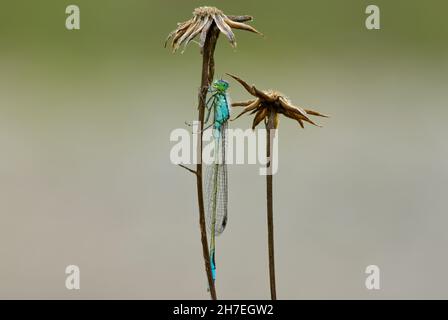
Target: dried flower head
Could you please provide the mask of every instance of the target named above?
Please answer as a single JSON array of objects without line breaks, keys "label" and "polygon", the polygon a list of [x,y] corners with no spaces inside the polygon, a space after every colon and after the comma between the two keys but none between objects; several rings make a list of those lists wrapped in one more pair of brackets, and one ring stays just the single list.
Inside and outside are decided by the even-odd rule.
[{"label": "dried flower head", "polygon": [[252,18],[247,16],[237,17],[227,16],[220,10],[214,7],[209,7],[205,6],[197,8],[193,11],[193,18],[187,21],[178,24],[177,28],[169,34],[165,42],[165,46],[170,39],[172,39],[171,46],[174,53],[183,43],[184,47],[183,52],[190,41],[199,35],[199,44],[201,48],[204,46],[205,40],[208,32],[214,24],[216,25],[220,31],[227,37],[233,47],[236,46],[235,36],[231,28],[244,30],[256,33],[262,35],[257,30],[241,21],[245,21],[252,20]]},{"label": "dried flower head", "polygon": [[255,114],[254,120],[252,126],[253,130],[263,119],[266,122],[271,111],[274,113],[274,127],[278,128],[278,114],[282,114],[289,118],[296,120],[303,129],[304,127],[304,121],[317,126],[308,116],[309,115],[324,117],[329,117],[318,112],[293,105],[291,101],[286,96],[279,92],[274,90],[270,90],[262,91],[256,88],[254,85],[252,86],[236,76],[229,74],[227,74],[236,80],[252,95],[257,98],[244,102],[238,102],[232,103],[232,107],[242,106],[246,107],[244,109],[234,120],[247,113]]}]

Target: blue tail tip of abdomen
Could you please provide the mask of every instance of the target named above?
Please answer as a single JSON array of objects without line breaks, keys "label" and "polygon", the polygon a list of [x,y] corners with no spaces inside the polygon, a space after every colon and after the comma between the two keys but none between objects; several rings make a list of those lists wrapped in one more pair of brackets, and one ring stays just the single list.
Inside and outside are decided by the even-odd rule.
[{"label": "blue tail tip of abdomen", "polygon": [[214,260],[214,254],[213,252],[210,258],[210,264],[213,281],[214,280],[216,279],[216,266]]}]

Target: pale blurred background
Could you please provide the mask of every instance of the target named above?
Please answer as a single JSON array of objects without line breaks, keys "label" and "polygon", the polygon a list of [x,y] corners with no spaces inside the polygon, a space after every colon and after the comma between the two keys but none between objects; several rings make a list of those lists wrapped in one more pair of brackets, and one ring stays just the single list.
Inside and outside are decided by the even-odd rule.
[{"label": "pale blurred background", "polygon": [[[318,119],[324,128],[308,127],[301,131],[294,122],[282,118],[279,131],[280,170],[274,178],[277,286],[279,299],[309,299],[448,298],[447,210],[448,170],[447,86],[448,82],[447,1],[372,0],[381,10],[381,31],[369,31],[364,27],[366,0],[245,1],[198,1],[110,0],[42,1],[4,0],[0,12],[0,298],[41,298],[208,299],[199,234],[195,182],[192,175],[169,162],[170,132],[195,118],[201,63],[198,47],[193,43],[182,56],[162,47],[166,36],[179,22],[190,18],[193,8],[205,4],[218,6],[229,14],[251,14],[256,18],[252,24],[267,36],[263,38],[236,30],[238,45],[236,51],[220,36],[216,56],[216,76],[231,72],[262,88],[276,88],[286,93],[296,103],[332,115],[331,119]],[[225,299],[269,299],[264,178],[258,175],[258,165],[229,166],[229,224],[217,243],[218,297]],[[377,264],[381,270],[381,291],[369,291],[364,287],[366,265]],[[65,7],[73,3],[81,8],[81,31],[65,30]],[[81,268],[81,290],[68,291],[65,287],[65,267],[73,263]],[[231,93],[233,100],[247,99],[247,93],[232,81]],[[230,125],[247,129],[251,119],[245,118]]]}]

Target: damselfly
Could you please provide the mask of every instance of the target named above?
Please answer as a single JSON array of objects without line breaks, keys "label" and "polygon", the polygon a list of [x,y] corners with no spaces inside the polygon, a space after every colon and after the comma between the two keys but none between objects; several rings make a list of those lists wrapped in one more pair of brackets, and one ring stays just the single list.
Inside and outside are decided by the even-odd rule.
[{"label": "damselfly", "polygon": [[228,82],[221,80],[215,80],[209,90],[211,94],[206,104],[207,110],[207,115],[205,120],[205,124],[209,123],[210,116],[213,111],[213,116],[211,126],[213,131],[214,147],[214,161],[212,164],[205,166],[205,172],[204,176],[205,182],[205,205],[208,231],[210,235],[210,257],[213,280],[217,279],[216,278],[215,249],[215,236],[220,235],[225,229],[227,222],[228,182],[226,159],[226,133],[227,125],[230,115],[230,105],[227,92],[229,86]]}]

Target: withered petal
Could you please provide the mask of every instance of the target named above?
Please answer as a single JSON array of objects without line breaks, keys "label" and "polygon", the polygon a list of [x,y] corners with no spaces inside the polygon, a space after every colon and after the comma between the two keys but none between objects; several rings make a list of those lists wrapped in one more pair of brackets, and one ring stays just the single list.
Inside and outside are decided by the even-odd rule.
[{"label": "withered petal", "polygon": [[287,100],[282,97],[279,97],[279,101],[283,108],[291,112],[295,112],[301,114],[304,118],[303,120],[313,123],[307,116],[306,112],[302,108],[289,104]]},{"label": "withered petal", "polygon": [[247,106],[255,101],[256,100],[250,100],[246,101],[238,102],[234,102],[230,105],[232,105],[232,107],[236,107],[245,106],[243,107]]},{"label": "withered petal", "polygon": [[244,114],[248,112],[253,110],[256,111],[259,106],[261,102],[258,98],[257,100],[256,100],[245,108],[237,117],[232,120],[233,121],[237,119]]},{"label": "withered petal", "polygon": [[295,109],[291,110],[287,110],[286,109],[279,113],[283,113],[286,116],[294,119],[297,118],[301,119],[302,120],[307,121],[308,117],[304,116],[296,110]]},{"label": "withered petal", "polygon": [[204,19],[202,20],[198,23],[197,24],[195,29],[194,29],[190,35],[186,40],[184,46],[184,51],[187,46],[189,42],[201,32],[203,28],[208,22],[210,18],[208,16]]},{"label": "withered petal", "polygon": [[204,47],[205,42],[207,34],[214,20],[209,18],[208,22],[206,23],[202,29],[202,31],[200,37],[200,46],[201,48]]},{"label": "withered petal", "polygon": [[253,17],[248,15],[237,16],[231,15],[227,15],[226,17],[231,20],[234,21],[239,22],[243,22],[252,21],[253,19]]},{"label": "withered petal", "polygon": [[257,112],[262,108],[260,106],[258,109],[252,110],[249,114],[251,115]]},{"label": "withered petal", "polygon": [[168,42],[173,36],[177,31],[178,30],[173,30],[175,31],[170,32],[165,40],[164,45],[165,49]]},{"label": "withered petal", "polygon": [[175,45],[175,50],[177,50],[188,37],[189,37],[200,21],[197,20],[196,17],[192,20],[194,20],[188,28],[183,34]]},{"label": "withered petal", "polygon": [[191,25],[194,21],[196,19],[192,18],[184,23],[181,27],[175,30],[175,32],[174,36],[172,40],[172,48],[174,53],[176,50],[175,48],[179,46],[177,44],[179,40],[182,37],[185,32]]},{"label": "withered petal", "polygon": [[233,32],[231,28],[226,24],[222,16],[220,15],[214,15],[213,18],[216,24],[222,33],[226,36],[233,47],[237,46],[236,45],[235,37]]},{"label": "withered petal", "polygon": [[329,118],[329,116],[327,115],[325,115],[315,111],[307,109],[304,109],[304,110],[307,114],[317,116]]},{"label": "withered petal", "polygon": [[321,127],[318,125],[310,119],[307,117],[305,118],[299,117],[300,119],[309,123],[316,126]]},{"label": "withered petal", "polygon": [[262,36],[264,35],[251,26],[243,23],[233,21],[227,17],[225,17],[224,20],[230,27],[237,29],[249,31],[260,35]]},{"label": "withered petal", "polygon": [[177,24],[177,28],[171,32],[170,32],[165,41],[164,46],[165,48],[170,38],[172,38],[174,35],[179,33],[184,30],[188,27],[189,23],[191,23],[191,19]]},{"label": "withered petal", "polygon": [[267,101],[272,102],[275,100],[276,99],[274,99],[265,93],[257,89],[254,85],[250,86],[248,83],[236,76],[228,73],[225,73],[230,76],[236,80],[252,95]]},{"label": "withered petal", "polygon": [[225,73],[228,75],[233,78],[237,81],[251,94],[255,96],[255,93],[252,87],[247,83],[243,80],[236,76],[229,73]]},{"label": "withered petal", "polygon": [[303,128],[303,121],[305,121],[311,124],[316,126],[320,127],[322,126],[318,125],[309,118],[305,116],[304,116],[296,111],[287,111],[289,112],[284,112],[284,115],[292,119],[299,121],[299,122]]},{"label": "withered petal", "polygon": [[266,118],[267,113],[267,109],[265,108],[261,108],[263,109],[259,109],[259,110],[255,116],[254,119],[252,127],[253,131],[255,128],[262,120]]},{"label": "withered petal", "polygon": [[304,128],[304,124],[302,120],[304,120],[298,115],[300,114],[294,113],[284,113],[285,116],[294,120],[298,121],[301,127]]},{"label": "withered petal", "polygon": [[271,102],[275,101],[275,99],[264,92],[258,89],[253,85],[252,87],[256,95],[257,96],[262,99],[266,101]]}]

